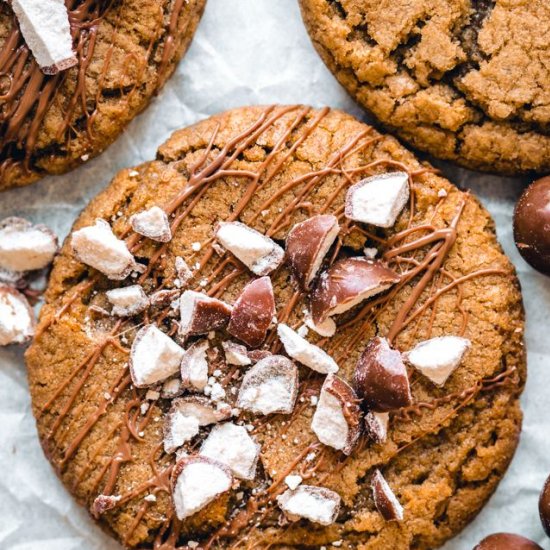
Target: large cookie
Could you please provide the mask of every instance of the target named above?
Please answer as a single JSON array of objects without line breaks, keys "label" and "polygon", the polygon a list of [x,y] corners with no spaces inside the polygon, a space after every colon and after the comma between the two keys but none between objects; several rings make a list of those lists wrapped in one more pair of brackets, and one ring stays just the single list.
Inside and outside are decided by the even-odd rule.
[{"label": "large cookie", "polygon": [[386,126],[416,148],[440,158],[452,160],[470,168],[505,173],[550,170],[550,52],[548,48],[548,30],[550,26],[550,4],[544,0],[407,0],[385,1],[355,0],[300,0],[304,21],[315,46],[324,61],[345,88]]},{"label": "large cookie", "polygon": [[[497,243],[491,218],[472,195],[462,192],[389,137],[337,110],[274,106],[241,108],[218,115],[178,132],[159,148],[157,159],[121,173],[81,214],[55,263],[35,339],[26,356],[34,411],[45,453],[69,491],[128,547],[171,548],[193,541],[203,548],[229,548],[238,543],[248,548],[315,548],[342,540],[342,548],[397,549],[433,549],[461,530],[483,506],[504,474],[518,442],[521,423],[519,398],[525,379],[522,300],[514,270]],[[387,337],[401,353],[434,336],[453,336],[452,345],[469,341],[471,346],[447,381],[436,384],[409,364],[405,371],[400,352],[390,352],[394,367],[388,381],[377,369],[356,371],[361,354],[375,336]],[[354,183],[386,172],[394,175],[370,180],[380,183],[376,213],[384,212],[391,181],[410,182],[410,200],[398,192],[397,221],[382,219],[388,229],[349,220],[365,210],[345,208],[344,198]],[[337,326],[336,335],[323,337],[310,328],[306,339],[326,351],[340,368],[333,379],[334,363],[287,328],[276,329],[269,297],[270,280],[274,290],[277,321],[300,331],[311,305],[318,322],[328,311]],[[310,520],[280,511],[289,503],[276,497],[301,480],[303,485],[317,485],[333,492],[302,496],[289,509],[310,515]],[[375,504],[370,484],[377,469],[377,487],[384,492],[384,478],[404,509],[403,521],[386,521],[396,503],[380,493]],[[175,423],[173,407],[191,409],[202,402],[201,427]],[[366,284],[377,283],[379,293],[342,313],[334,314]],[[323,408],[331,396],[318,398],[324,379],[332,380],[330,395],[343,398],[344,410]],[[384,415],[359,416],[359,406],[390,411],[388,433],[384,438]],[[322,213],[331,224],[309,222],[284,241],[295,224]],[[151,303],[140,293],[105,294],[108,290],[140,284]],[[170,398],[181,392],[179,365],[183,347],[186,351],[182,363],[187,390],[180,402]],[[194,458],[208,434],[217,430],[205,460]],[[437,353],[420,354],[427,360],[448,361],[448,349],[438,347]],[[333,221],[339,219],[338,240],[326,251]],[[345,383],[354,379],[366,396],[362,402]],[[136,258],[137,266],[120,241],[105,239],[111,228]],[[114,256],[97,254],[99,244],[119,250]],[[247,429],[219,428],[229,413],[233,423]],[[316,260],[324,256],[319,276],[310,284]],[[192,301],[204,292],[224,302]],[[168,212],[172,236],[166,231],[166,221],[154,205]],[[259,462],[254,472],[255,443],[261,445]],[[331,498],[342,500],[334,520]],[[78,261],[72,249],[82,259],[99,267],[102,273]],[[185,398],[202,387],[201,400]],[[374,387],[379,404],[366,400]],[[231,490],[228,469],[220,461],[235,470]],[[413,396],[410,405],[406,390],[407,376]],[[422,357],[408,357],[424,369]],[[205,492],[215,499],[205,507]],[[189,318],[194,303],[201,311]],[[157,239],[143,238],[132,227]],[[205,357],[210,378],[204,379]],[[311,426],[318,406],[315,433]],[[245,225],[218,224],[235,220]]]},{"label": "large cookie", "polygon": [[46,175],[66,172],[100,153],[115,140],[132,118],[142,111],[172,73],[177,63],[189,45],[204,8],[205,0],[72,0],[67,3],[78,64],[49,77],[42,72],[21,35],[18,23],[9,3],[0,1],[0,190],[28,184]]}]

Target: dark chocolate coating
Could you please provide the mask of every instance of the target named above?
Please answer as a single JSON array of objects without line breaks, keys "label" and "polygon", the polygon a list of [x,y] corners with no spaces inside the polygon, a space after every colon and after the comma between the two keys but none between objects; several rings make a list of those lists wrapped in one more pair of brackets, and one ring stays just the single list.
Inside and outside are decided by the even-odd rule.
[{"label": "dark chocolate coating", "polygon": [[540,495],[539,500],[539,513],[542,524],[546,533],[550,538],[550,475],[546,480]]},{"label": "dark chocolate coating", "polygon": [[482,540],[479,544],[475,546],[474,550],[543,550],[538,544],[524,537],[518,535],[506,533],[497,533],[489,536]]},{"label": "dark chocolate coating", "polygon": [[522,194],[516,206],[514,214],[514,238],[518,249],[523,258],[535,269],[546,275],[550,275],[550,176],[546,176],[532,183]]}]

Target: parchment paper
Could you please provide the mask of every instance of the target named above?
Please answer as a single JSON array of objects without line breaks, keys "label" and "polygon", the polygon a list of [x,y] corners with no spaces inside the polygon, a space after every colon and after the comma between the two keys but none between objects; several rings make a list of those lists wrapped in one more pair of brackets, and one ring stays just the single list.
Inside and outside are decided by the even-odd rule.
[{"label": "parchment paper", "polygon": [[[85,166],[62,177],[48,178],[33,186],[0,194],[0,219],[9,215],[20,215],[49,225],[64,239],[77,214],[96,193],[105,186],[119,169],[154,158],[156,148],[171,132],[212,114],[240,105],[275,103],[305,103],[338,107],[366,121],[364,113],[347,95],[324,66],[311,45],[302,23],[296,0],[208,0],[206,12],[189,52],[164,90],[144,114],[134,120],[122,137],[102,155]],[[522,399],[525,416],[521,443],[508,473],[485,509],[463,533],[445,546],[445,550],[470,550],[484,535],[503,530],[526,535],[550,550],[538,518],[537,499],[544,480],[550,472],[550,418],[546,407],[550,385],[550,371],[547,367],[550,355],[550,280],[530,269],[517,254],[511,235],[513,206],[526,180],[478,174],[443,163],[438,163],[444,174],[453,182],[478,194],[496,220],[500,241],[517,267],[523,287],[528,319],[529,380]],[[7,550],[113,550],[121,548],[99,530],[88,517],[87,512],[75,504],[53,473],[40,448],[30,407],[22,349],[0,347],[0,548]]]}]

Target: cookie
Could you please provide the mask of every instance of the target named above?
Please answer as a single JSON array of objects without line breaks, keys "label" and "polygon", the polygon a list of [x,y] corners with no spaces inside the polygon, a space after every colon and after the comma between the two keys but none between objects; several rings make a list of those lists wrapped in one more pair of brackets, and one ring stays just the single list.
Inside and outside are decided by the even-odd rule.
[{"label": "cookie", "polygon": [[172,73],[177,63],[189,45],[203,11],[205,0],[126,0],[122,2],[76,0],[68,3],[76,64],[49,76],[50,68],[41,68],[22,36],[17,18],[7,2],[0,3],[0,112],[0,190],[29,184],[48,174],[60,174],[72,169],[103,151],[123,130],[133,117],[143,110]]},{"label": "cookie", "polygon": [[[26,354],[33,407],[44,451],[65,486],[126,547],[180,547],[316,548],[333,543],[344,548],[433,549],[457,533],[476,515],[503,477],[518,442],[521,423],[519,398],[525,379],[522,300],[515,272],[498,244],[490,216],[473,196],[458,189],[391,138],[339,111],[298,106],[240,107],[174,133],[159,149],[155,160],[121,172],[83,211],[55,262],[33,343]],[[372,224],[352,219],[373,216]]]},{"label": "cookie", "polygon": [[547,31],[550,25],[550,5],[544,0],[520,1],[498,0],[423,0],[388,2],[372,2],[365,0],[300,0],[303,18],[314,45],[328,67],[344,87],[387,128],[417,149],[473,169],[509,174],[532,171],[547,172],[550,168],[550,54],[547,47]]}]

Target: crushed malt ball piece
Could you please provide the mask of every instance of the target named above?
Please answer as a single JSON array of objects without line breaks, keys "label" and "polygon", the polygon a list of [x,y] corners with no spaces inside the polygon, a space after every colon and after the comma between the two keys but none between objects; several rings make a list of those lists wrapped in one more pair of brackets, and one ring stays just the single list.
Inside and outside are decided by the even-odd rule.
[{"label": "crushed malt ball piece", "polygon": [[383,265],[381,262],[360,257],[352,257],[339,260],[325,272],[322,273],[313,290],[311,297],[311,311],[313,322],[318,325],[324,322],[327,318],[345,312],[361,302],[378,294],[388,289],[400,280],[399,275]]},{"label": "crushed malt ball piece", "polygon": [[164,381],[161,389],[160,396],[165,399],[172,399],[181,395],[184,391],[184,389],[181,380],[178,378],[172,378]]},{"label": "crushed malt ball piece", "polygon": [[136,315],[145,310],[149,305],[149,299],[140,285],[133,285],[131,286],[118,288],[107,291],[106,294],[108,300],[113,305],[112,314],[118,316],[124,317]]},{"label": "crushed malt ball piece", "polygon": [[35,321],[35,316],[25,296],[16,290],[10,287],[0,285],[0,346],[4,346],[12,344],[20,344],[29,340],[34,335]]},{"label": "crushed malt ball piece", "polygon": [[269,277],[265,276],[255,280],[246,285],[234,304],[227,330],[233,336],[253,348],[261,345],[265,339],[270,325],[275,314],[275,301],[271,281]]},{"label": "crushed malt ball piece", "polygon": [[300,475],[287,475],[285,478],[285,483],[289,489],[294,490],[302,483],[303,479]]},{"label": "crushed malt ball piece", "polygon": [[449,377],[460,364],[465,353],[471,345],[470,340],[461,337],[453,336],[442,336],[433,338],[419,343],[411,350],[403,354],[406,361],[412,365],[435,384],[439,386],[443,386]]},{"label": "crushed malt ball piece", "polygon": [[13,273],[16,279],[20,278],[23,272],[36,270],[44,268],[51,263],[58,249],[58,241],[56,235],[44,225],[34,225],[25,219],[14,217],[10,217],[0,221],[0,269],[8,273]]},{"label": "crushed malt ball piece", "polygon": [[282,262],[284,258],[284,250],[270,238],[240,222],[222,222],[218,224],[215,232],[215,236],[219,243],[232,253],[255,274],[259,276],[263,276],[268,274],[278,267]]},{"label": "crushed malt ball piece", "polygon": [[403,508],[381,473],[377,468],[371,480],[374,501],[376,508],[386,521],[396,520],[400,521],[404,519]]},{"label": "crushed malt ball piece", "polygon": [[93,517],[98,518],[104,513],[115,508],[120,500],[121,500],[121,496],[107,495],[99,494],[94,500],[90,509],[90,511]]},{"label": "crushed malt ball piece", "polygon": [[365,433],[370,440],[376,443],[381,443],[386,442],[389,423],[389,413],[380,413],[369,411],[364,414],[364,425]]},{"label": "crushed malt ball piece", "polygon": [[177,289],[164,289],[153,292],[150,296],[150,302],[152,306],[156,307],[160,307],[169,305],[175,300],[179,298],[181,294],[181,291]]},{"label": "crushed malt ball piece", "polygon": [[199,456],[182,457],[176,464],[172,474],[172,495],[177,517],[181,520],[191,516],[212,502],[219,496],[231,488],[233,479],[229,468],[223,464],[207,457]]},{"label": "crushed malt ball piece", "polygon": [[336,324],[332,318],[328,317],[323,321],[319,323],[314,323],[310,315],[306,315],[305,322],[306,326],[321,336],[326,337],[332,337],[336,332]]},{"label": "crushed malt ball piece", "polygon": [[97,219],[95,225],[82,228],[73,233],[71,239],[71,245],[75,256],[79,261],[96,269],[112,280],[122,280],[139,267],[136,263],[125,242],[114,235],[110,226],[105,220]]},{"label": "crushed malt ball piece", "polygon": [[179,371],[184,351],[178,344],[154,325],[147,325],[138,331],[132,345],[129,364],[132,381],[137,388],[146,387],[164,380]]},{"label": "crushed malt ball piece", "polygon": [[199,432],[199,428],[203,426],[211,425],[226,419],[231,415],[231,408],[227,406],[223,408],[218,408],[207,398],[200,396],[187,396],[173,400],[170,410],[165,418],[164,429],[164,448],[167,453],[171,453],[196,436]]},{"label": "crushed malt ball piece", "polygon": [[352,387],[342,379],[330,373],[324,382],[311,425],[312,429],[322,443],[341,451],[348,456],[358,441],[361,432],[362,414],[358,404],[359,400]]},{"label": "crushed malt ball piece", "polygon": [[254,480],[256,473],[256,468],[260,451],[260,446],[249,434],[245,427],[236,425],[230,422],[227,422],[214,427],[202,445],[199,454],[216,460],[228,466],[236,478],[246,480]]},{"label": "crushed malt ball piece", "polygon": [[277,497],[277,502],[280,508],[291,521],[296,521],[303,518],[315,523],[326,526],[333,524],[336,521],[340,508],[341,497],[335,492],[323,487],[305,485],[301,485],[293,490],[289,489]]},{"label": "crushed malt ball piece", "polygon": [[325,257],[338,235],[340,229],[337,218],[332,215],[317,215],[295,225],[288,234],[286,241],[286,257],[295,278],[302,289],[307,290],[318,272]]},{"label": "crushed malt ball piece", "polygon": [[298,371],[295,364],[286,357],[278,355],[271,355],[261,360],[248,370],[243,379],[238,396],[237,407],[244,409],[253,413],[265,415],[275,413],[290,414],[293,410],[297,395],[298,385]]},{"label": "crushed malt ball piece", "polygon": [[194,291],[185,291],[181,297],[180,302],[180,333],[185,336],[207,334],[208,332],[223,328],[228,324],[232,310],[231,306],[222,301]]},{"label": "crushed malt ball piece", "polygon": [[187,263],[182,257],[179,256],[175,258],[175,267],[177,278],[179,282],[180,287],[185,287],[193,277],[193,273]]},{"label": "crushed malt ball piece", "polygon": [[353,220],[384,228],[389,228],[395,225],[396,220],[409,199],[409,181],[408,174],[404,172],[392,172],[371,176],[350,187],[346,195],[345,214],[347,218]]},{"label": "crushed malt ball piece", "polygon": [[42,0],[38,2],[34,0],[11,0],[11,6],[18,20],[20,30],[37,63],[44,74],[53,75],[76,65],[78,61],[73,48],[73,42],[67,9],[63,0]]},{"label": "crushed malt ball piece", "polygon": [[364,402],[366,409],[376,412],[386,412],[411,405],[412,399],[407,371],[400,352],[391,348],[386,338],[375,337],[368,344],[359,359],[354,374],[354,384],[357,394]]},{"label": "crushed malt ball piece", "polygon": [[288,355],[295,360],[317,372],[324,374],[335,373],[339,368],[336,362],[323,350],[317,346],[309,342],[292,329],[285,324],[280,323],[277,328],[278,335]]},{"label": "crushed malt ball piece", "polygon": [[165,243],[172,239],[172,235],[169,221],[166,212],[156,205],[148,209],[132,215],[129,220],[133,230],[137,233],[152,240]]},{"label": "crushed malt ball piece", "polygon": [[230,341],[222,341],[222,347],[224,351],[225,357],[227,364],[239,366],[245,366],[250,365],[252,361],[249,356],[246,346]]},{"label": "crushed malt ball piece", "polygon": [[209,347],[208,340],[204,339],[192,344],[183,354],[181,362],[181,375],[183,387],[197,391],[203,391],[208,383],[208,370],[207,351]]}]

